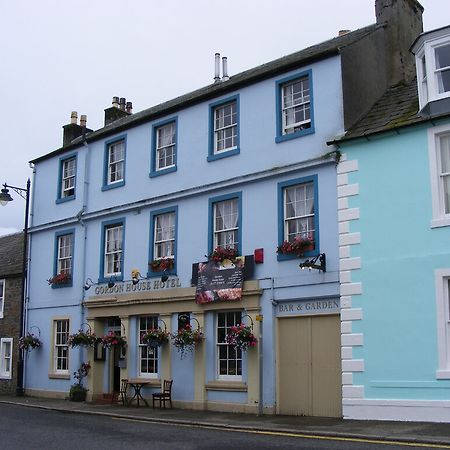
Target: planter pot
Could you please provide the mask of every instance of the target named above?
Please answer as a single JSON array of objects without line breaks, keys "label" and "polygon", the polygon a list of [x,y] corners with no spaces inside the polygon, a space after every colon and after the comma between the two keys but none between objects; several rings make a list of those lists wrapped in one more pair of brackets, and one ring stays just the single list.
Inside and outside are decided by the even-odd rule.
[{"label": "planter pot", "polygon": [[85,401],[86,399],[87,391],[85,390],[73,390],[72,392],[71,390],[69,397],[70,401],[79,402]]}]

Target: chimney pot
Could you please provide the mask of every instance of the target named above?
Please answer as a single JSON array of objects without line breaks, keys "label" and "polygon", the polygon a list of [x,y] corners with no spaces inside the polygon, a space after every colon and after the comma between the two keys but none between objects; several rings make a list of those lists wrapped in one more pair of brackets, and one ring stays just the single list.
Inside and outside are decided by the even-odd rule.
[{"label": "chimney pot", "polygon": [[132,114],[132,102],[127,102],[126,105],[126,112],[130,114]]},{"label": "chimney pot", "polygon": [[338,35],[338,36],[342,36],[347,34],[351,32],[351,30],[345,29],[341,30],[339,30]]},{"label": "chimney pot", "polygon": [[125,111],[126,99],[127,98],[120,98],[120,100],[119,105],[121,110],[124,111]]},{"label": "chimney pot", "polygon": [[118,96],[114,96],[112,102],[112,106],[118,108],[119,108],[119,98]]},{"label": "chimney pot", "polygon": [[222,81],[226,81],[229,80],[227,62],[227,57],[223,57],[222,60]]},{"label": "chimney pot", "polygon": [[82,127],[86,127],[87,123],[87,115],[81,115],[80,118],[80,126]]},{"label": "chimney pot", "polygon": [[216,83],[220,81],[220,53],[215,53],[215,67],[214,82]]},{"label": "chimney pot", "polygon": [[71,116],[70,123],[73,124],[77,124],[77,111],[73,111],[71,112]]}]

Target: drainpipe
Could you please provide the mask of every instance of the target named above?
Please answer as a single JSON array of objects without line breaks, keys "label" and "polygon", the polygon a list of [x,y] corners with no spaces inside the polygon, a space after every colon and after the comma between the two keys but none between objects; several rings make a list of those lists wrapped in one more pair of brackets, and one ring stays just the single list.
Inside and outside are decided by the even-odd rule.
[{"label": "drainpipe", "polygon": [[[80,328],[82,323],[84,323],[85,315],[84,307],[85,293],[84,284],[87,277],[86,274],[87,250],[87,227],[83,220],[82,216],[87,210],[88,191],[89,185],[89,146],[85,138],[83,144],[85,147],[86,152],[85,161],[83,191],[83,203],[82,208],[79,215],[79,221],[83,229],[83,248],[82,271],[81,269],[82,277],[81,297],[80,312]],[[84,350],[79,353],[80,362],[79,360],[80,366],[83,361],[83,357]]]},{"label": "drainpipe", "polygon": [[[262,416],[264,414],[263,410],[264,406],[263,395],[263,383],[264,379],[263,374],[264,373],[263,366],[263,327],[264,321],[261,319],[259,329],[259,350],[260,348],[259,355],[259,393],[258,412],[258,416]],[[272,306],[275,302],[274,297],[274,277],[265,277],[263,278],[259,278],[258,281],[271,280],[271,300]]]}]

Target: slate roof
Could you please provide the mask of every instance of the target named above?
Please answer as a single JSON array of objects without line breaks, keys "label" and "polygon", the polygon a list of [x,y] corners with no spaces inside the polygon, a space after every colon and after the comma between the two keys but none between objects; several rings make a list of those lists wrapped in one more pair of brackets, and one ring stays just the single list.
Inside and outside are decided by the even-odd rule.
[{"label": "slate roof", "polygon": [[[227,93],[262,80],[275,76],[280,73],[295,69],[300,66],[338,54],[341,49],[358,41],[368,35],[383,27],[383,25],[374,24],[312,46],[297,52],[242,72],[230,77],[228,81],[215,83],[168,101],[118,120],[98,130],[85,135],[85,139],[89,143],[140,124],[174,112],[192,105]],[[77,147],[82,144],[83,138],[77,138],[73,143],[30,161],[34,163],[47,159],[63,152]]]},{"label": "slate roof", "polygon": [[385,131],[394,130],[401,127],[428,120],[428,118],[418,115],[419,106],[417,88],[417,82],[414,78],[410,83],[403,83],[389,88],[364,117],[346,132],[345,136],[327,143],[330,144],[367,136]]},{"label": "slate roof", "polygon": [[0,278],[22,274],[23,242],[23,232],[0,237]]}]

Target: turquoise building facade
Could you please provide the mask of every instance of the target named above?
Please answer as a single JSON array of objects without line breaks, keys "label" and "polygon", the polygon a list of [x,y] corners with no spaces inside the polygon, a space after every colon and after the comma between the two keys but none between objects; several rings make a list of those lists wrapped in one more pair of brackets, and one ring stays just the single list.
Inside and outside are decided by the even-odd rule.
[{"label": "turquoise building facade", "polygon": [[[335,142],[343,156],[338,168],[339,228],[343,373],[343,414],[346,418],[439,421],[450,421],[450,353],[449,312],[450,240],[448,163],[450,155],[450,110],[448,106],[450,87],[445,73],[441,84],[434,70],[441,64],[440,53],[450,54],[450,33],[448,28],[422,34],[413,47],[417,59],[418,77],[410,82],[393,87],[386,93],[363,120],[347,132],[345,139]],[[421,59],[425,51],[427,56],[428,86],[424,86]],[[438,87],[435,92],[431,81],[435,75]]]}]

